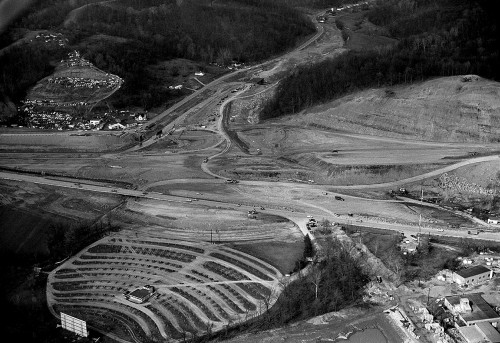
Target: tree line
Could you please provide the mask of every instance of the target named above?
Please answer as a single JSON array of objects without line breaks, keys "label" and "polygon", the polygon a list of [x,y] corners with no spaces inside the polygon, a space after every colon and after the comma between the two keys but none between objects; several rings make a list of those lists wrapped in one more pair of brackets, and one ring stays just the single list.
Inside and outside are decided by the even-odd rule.
[{"label": "tree line", "polygon": [[161,5],[145,11],[134,11],[124,6],[117,7],[103,6],[98,4],[86,7],[78,17],[78,21],[74,25],[74,29],[83,32],[85,36],[97,32],[142,41],[157,58],[165,59],[174,57],[223,64],[236,60],[240,62],[257,61],[268,57],[294,45],[300,37],[314,32],[314,27],[306,17],[289,7],[274,3],[269,0],[236,0],[236,5],[218,6],[213,7],[197,1],[184,1],[179,7],[174,0],[169,0]]},{"label": "tree line", "polygon": [[476,74],[486,78],[500,80],[500,49],[498,29],[492,16],[490,1],[444,0],[433,1],[425,0],[392,0],[378,2],[367,15],[368,19],[378,25],[386,27],[392,36],[400,40],[393,46],[381,49],[356,52],[350,51],[338,57],[315,64],[300,67],[293,71],[280,84],[274,97],[266,105],[261,114],[262,119],[274,118],[287,114],[293,114],[313,105],[326,102],[351,92],[371,87],[390,86],[397,84],[421,81],[432,77],[468,74]]}]

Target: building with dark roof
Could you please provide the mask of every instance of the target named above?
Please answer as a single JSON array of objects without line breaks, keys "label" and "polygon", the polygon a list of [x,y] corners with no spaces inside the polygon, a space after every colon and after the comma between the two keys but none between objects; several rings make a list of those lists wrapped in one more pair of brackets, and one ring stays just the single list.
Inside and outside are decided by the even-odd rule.
[{"label": "building with dark roof", "polygon": [[147,285],[137,289],[126,295],[126,298],[131,301],[137,303],[142,303],[146,301],[155,291],[154,287]]},{"label": "building with dark roof", "polygon": [[492,278],[493,274],[492,270],[482,265],[472,267],[465,269],[463,269],[453,273],[452,278],[455,283],[462,285],[474,285],[482,283]]},{"label": "building with dark roof", "polygon": [[482,297],[480,293],[469,293],[471,294],[458,295],[445,297],[444,305],[459,321],[463,325],[468,326],[483,322],[494,323],[495,327],[497,322],[500,322],[500,317],[497,313]]}]

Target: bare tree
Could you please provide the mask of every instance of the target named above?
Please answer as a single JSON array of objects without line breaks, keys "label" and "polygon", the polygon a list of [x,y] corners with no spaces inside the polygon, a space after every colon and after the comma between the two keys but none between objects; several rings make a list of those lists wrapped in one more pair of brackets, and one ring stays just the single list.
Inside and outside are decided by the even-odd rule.
[{"label": "bare tree", "polygon": [[314,266],[309,275],[309,278],[310,282],[314,285],[315,289],[315,299],[318,299],[318,294],[319,286],[323,278],[323,270],[316,266]]}]

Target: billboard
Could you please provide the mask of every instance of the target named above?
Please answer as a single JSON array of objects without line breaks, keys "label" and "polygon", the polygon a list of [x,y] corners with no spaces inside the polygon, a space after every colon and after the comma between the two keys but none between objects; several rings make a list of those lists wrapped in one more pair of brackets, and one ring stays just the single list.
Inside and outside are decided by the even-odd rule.
[{"label": "billboard", "polygon": [[62,328],[75,333],[76,334],[83,337],[88,337],[88,333],[86,325],[86,322],[80,319],[71,316],[61,312],[61,322]]}]

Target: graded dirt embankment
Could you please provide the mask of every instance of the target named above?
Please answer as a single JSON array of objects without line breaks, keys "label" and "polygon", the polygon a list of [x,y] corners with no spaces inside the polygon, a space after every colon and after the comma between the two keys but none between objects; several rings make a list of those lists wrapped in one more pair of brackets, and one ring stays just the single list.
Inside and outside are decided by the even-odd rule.
[{"label": "graded dirt embankment", "polygon": [[317,125],[324,127],[352,132],[390,137],[400,137],[447,142],[500,142],[500,83],[473,76],[455,76],[435,79],[407,86],[387,87],[372,89],[346,96],[334,101],[308,109],[301,115],[290,116],[286,121],[296,123]]}]

